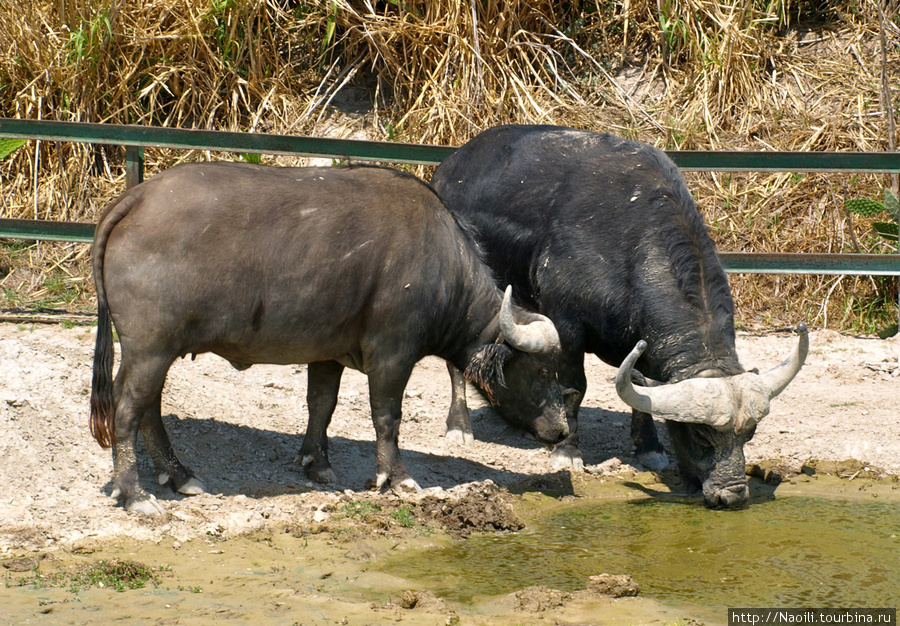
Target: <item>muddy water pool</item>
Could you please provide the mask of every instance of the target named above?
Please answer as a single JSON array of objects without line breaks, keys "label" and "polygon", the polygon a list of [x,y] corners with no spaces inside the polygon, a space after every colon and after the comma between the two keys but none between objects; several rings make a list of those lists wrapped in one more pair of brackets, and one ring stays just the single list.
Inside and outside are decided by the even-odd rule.
[{"label": "muddy water pool", "polygon": [[[12,550],[2,561],[5,569],[12,557],[43,558],[33,572],[0,571],[0,623],[86,623],[111,619],[190,624],[249,623],[295,624],[299,623],[500,625],[544,622],[626,624],[725,623],[727,607],[900,607],[900,505],[892,482],[857,499],[784,494],[772,500],[759,492],[750,508],[734,512],[710,511],[694,503],[659,500],[587,499],[562,502],[542,494],[529,494],[521,501],[527,529],[514,534],[473,535],[458,541],[434,531],[421,517],[413,528],[385,533],[391,513],[337,520],[309,535],[302,527],[273,527],[230,538],[213,536],[191,540],[89,542],[46,554]],[[58,574],[109,559],[130,559],[155,569],[155,582],[122,593],[95,585],[74,592],[69,585],[30,584],[35,576],[49,582]],[[640,597],[612,600],[592,596],[554,604],[552,594],[531,593],[519,602],[520,591],[536,585],[566,591],[584,590],[589,575],[629,573],[641,586]],[[401,601],[409,590],[426,591],[425,600],[408,609]]]},{"label": "muddy water pool", "polygon": [[673,606],[704,607],[721,617],[727,607],[900,607],[900,503],[801,496],[790,496],[757,503],[742,511],[715,511],[678,502],[650,501],[591,501],[560,506],[529,523],[528,530],[512,535],[471,537],[466,541],[387,561],[383,570],[421,583],[442,597],[461,602],[506,593],[532,585],[544,585],[567,591],[583,589],[587,578],[600,573],[631,574],[641,586],[641,595]]}]

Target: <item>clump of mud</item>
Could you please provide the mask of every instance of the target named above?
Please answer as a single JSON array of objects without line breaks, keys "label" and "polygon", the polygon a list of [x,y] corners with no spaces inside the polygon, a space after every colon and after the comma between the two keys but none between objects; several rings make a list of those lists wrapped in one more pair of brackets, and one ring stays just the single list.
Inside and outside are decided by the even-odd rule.
[{"label": "clump of mud", "polygon": [[520,612],[539,613],[560,608],[572,599],[572,594],[564,591],[554,589],[544,586],[533,586],[518,591],[513,594],[516,600],[515,609]]},{"label": "clump of mud", "polygon": [[605,573],[589,577],[586,588],[573,592],[568,592],[544,586],[533,586],[514,592],[512,596],[515,610],[530,613],[540,613],[561,608],[572,602],[594,599],[599,596],[615,598],[638,596],[641,587],[629,574],[615,575]]},{"label": "clump of mud", "polygon": [[586,591],[592,594],[604,595],[616,598],[636,596],[640,593],[640,585],[629,575],[613,575],[604,573],[599,575],[589,577]]},{"label": "clump of mud", "polygon": [[756,478],[772,486],[776,487],[785,481],[790,480],[797,476],[804,475],[809,477],[832,476],[842,479],[853,480],[857,478],[872,480],[883,480],[887,474],[884,470],[873,465],[856,459],[849,459],[838,461],[811,459],[801,462],[792,462],[781,458],[770,460],[762,460],[756,463],[747,465],[746,474],[751,477]]},{"label": "clump of mud", "polygon": [[297,537],[325,533],[339,533],[342,539],[352,542],[368,535],[401,537],[418,535],[426,528],[440,529],[455,539],[463,539],[476,532],[490,533],[516,531],[525,527],[512,505],[515,497],[489,480],[481,483],[473,483],[449,489],[434,488],[421,493],[371,492],[365,493],[347,492],[319,504],[311,517],[287,526],[285,531]]},{"label": "clump of mud", "polygon": [[453,538],[463,539],[476,532],[501,532],[516,531],[524,528],[524,524],[515,512],[508,493],[500,490],[491,480],[471,487],[457,494],[447,492],[450,497],[426,496],[418,504],[422,516],[439,522]]},{"label": "clump of mud", "polygon": [[862,478],[876,480],[884,478],[885,474],[883,470],[868,463],[854,459],[849,459],[841,461],[830,461],[815,459],[811,459],[806,462],[801,469],[801,473],[809,475],[821,474],[834,476],[851,480],[857,478]]},{"label": "clump of mud", "polygon": [[400,607],[407,610],[417,609],[435,611],[446,611],[447,609],[445,601],[437,596],[432,592],[428,590],[406,590],[403,594],[399,602]]}]

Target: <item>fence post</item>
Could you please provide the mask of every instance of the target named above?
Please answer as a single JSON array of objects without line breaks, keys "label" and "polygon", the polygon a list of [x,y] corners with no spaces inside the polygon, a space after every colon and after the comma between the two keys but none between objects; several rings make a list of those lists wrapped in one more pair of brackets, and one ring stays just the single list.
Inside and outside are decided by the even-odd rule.
[{"label": "fence post", "polygon": [[126,146],[126,187],[129,188],[142,182],[143,178],[144,150],[144,146],[132,146]]}]

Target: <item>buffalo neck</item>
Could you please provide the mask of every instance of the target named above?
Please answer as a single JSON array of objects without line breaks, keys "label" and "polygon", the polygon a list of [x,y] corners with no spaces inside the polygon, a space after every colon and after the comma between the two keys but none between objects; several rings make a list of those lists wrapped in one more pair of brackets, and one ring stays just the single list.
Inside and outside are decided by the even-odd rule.
[{"label": "buffalo neck", "polygon": [[699,376],[709,377],[730,376],[745,372],[739,361],[735,346],[733,326],[718,327],[714,322],[706,321],[697,324],[668,329],[663,333],[647,333],[648,348],[642,359],[646,375],[664,382],[675,382]]},{"label": "buffalo neck", "polygon": [[456,314],[445,318],[439,346],[435,354],[451,363],[460,370],[464,370],[481,348],[485,345],[495,343],[500,337],[499,312],[502,299],[501,293],[489,277],[485,280],[475,277],[470,284],[467,301],[458,303],[462,306],[455,307]]}]

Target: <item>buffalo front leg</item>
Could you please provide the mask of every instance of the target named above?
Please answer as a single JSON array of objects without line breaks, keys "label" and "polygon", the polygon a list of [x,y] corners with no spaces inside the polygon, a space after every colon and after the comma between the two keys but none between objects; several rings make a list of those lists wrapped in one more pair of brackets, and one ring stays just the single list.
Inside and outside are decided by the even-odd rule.
[{"label": "buffalo front leg", "polygon": [[447,366],[451,381],[451,401],[446,423],[445,437],[451,442],[460,445],[469,445],[473,443],[474,439],[466,397],[466,381],[463,373],[448,361]]},{"label": "buffalo front leg", "polygon": [[583,456],[579,446],[578,421],[578,415],[581,403],[584,397],[587,383],[584,371],[584,357],[582,352],[569,358],[560,366],[559,379],[562,387],[569,435],[555,446],[551,454],[551,467],[555,470],[570,469],[581,472],[584,468]]},{"label": "buffalo front leg", "polygon": [[161,418],[161,394],[156,397],[142,419],[139,426],[141,435],[159,474],[158,479],[159,484],[163,485],[171,481],[173,487],[179,492],[186,495],[195,495],[206,492],[205,485],[186,467],[180,462],[173,449]]},{"label": "buffalo front leg", "polygon": [[420,487],[407,471],[400,457],[399,444],[399,433],[402,413],[401,408],[402,395],[411,372],[411,367],[402,374],[375,372],[369,374],[370,403],[376,434],[376,479],[373,487],[380,489],[387,484],[396,489],[404,489],[414,491],[421,491]]},{"label": "buffalo front leg", "polygon": [[[635,457],[638,462],[651,471],[658,472],[669,466],[669,462],[664,448],[659,439],[657,429],[651,415],[632,408],[631,436]],[[652,386],[642,374],[633,369],[632,374],[632,382],[637,385],[644,386]]]},{"label": "buffalo front leg", "polygon": [[115,425],[116,441],[113,447],[113,497],[123,497],[126,510],[149,515],[162,515],[165,511],[152,495],[146,493],[139,485],[135,447],[140,420],[160,398],[167,370],[172,359],[154,358],[136,360],[130,356],[123,345],[122,363],[117,377],[116,386],[118,398],[116,405]]},{"label": "buffalo front leg", "polygon": [[656,426],[651,416],[632,408],[631,436],[635,457],[638,462],[651,471],[658,472],[668,467],[669,462],[664,448],[659,440]]},{"label": "buffalo front leg", "polygon": [[309,478],[320,483],[336,482],[336,476],[331,467],[328,457],[328,449],[327,430],[337,403],[337,398],[344,366],[334,360],[308,364],[308,379],[307,402],[309,414],[309,421],[300,452],[300,462]]}]

